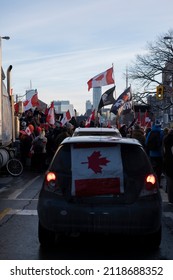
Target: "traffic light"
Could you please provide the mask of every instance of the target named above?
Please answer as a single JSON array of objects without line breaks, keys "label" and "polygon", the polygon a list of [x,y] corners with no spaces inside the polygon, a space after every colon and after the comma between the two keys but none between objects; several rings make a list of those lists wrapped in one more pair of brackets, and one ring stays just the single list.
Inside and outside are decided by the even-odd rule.
[{"label": "traffic light", "polygon": [[159,100],[163,100],[164,94],[164,89],[163,85],[159,85],[158,87],[157,85],[156,92],[156,98]]}]

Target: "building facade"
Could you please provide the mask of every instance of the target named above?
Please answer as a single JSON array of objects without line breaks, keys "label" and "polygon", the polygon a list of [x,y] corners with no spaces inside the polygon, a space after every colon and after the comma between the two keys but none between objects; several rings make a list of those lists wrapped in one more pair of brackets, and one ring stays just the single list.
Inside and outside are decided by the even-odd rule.
[{"label": "building facade", "polygon": [[101,97],[102,92],[101,87],[97,87],[93,88],[93,110],[96,109],[97,111],[98,107]]},{"label": "building facade", "polygon": [[72,104],[69,104],[71,103],[67,100],[62,100],[60,101],[53,101],[54,103],[55,113],[59,114],[63,114],[67,112],[69,110],[71,116],[74,116],[74,108]]}]

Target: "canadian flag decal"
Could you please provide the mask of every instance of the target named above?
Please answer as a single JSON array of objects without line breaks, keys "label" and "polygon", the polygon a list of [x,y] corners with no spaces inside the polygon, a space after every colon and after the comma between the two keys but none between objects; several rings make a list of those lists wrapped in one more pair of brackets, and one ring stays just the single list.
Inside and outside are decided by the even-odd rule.
[{"label": "canadian flag decal", "polygon": [[116,145],[115,147],[102,147],[80,148],[72,147],[72,195],[79,196],[105,195],[122,193],[124,192],[123,177],[123,168],[121,159],[121,155],[120,146]]}]

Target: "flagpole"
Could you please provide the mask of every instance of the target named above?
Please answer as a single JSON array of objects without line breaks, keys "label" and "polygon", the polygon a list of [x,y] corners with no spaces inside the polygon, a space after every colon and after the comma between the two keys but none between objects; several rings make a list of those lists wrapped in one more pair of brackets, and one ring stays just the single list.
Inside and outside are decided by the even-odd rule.
[{"label": "flagpole", "polygon": [[[115,86],[115,82],[114,69],[114,63],[112,63],[113,73],[114,86]],[[115,91],[115,100],[116,98],[116,89]]]},{"label": "flagpole", "polygon": [[[112,63],[113,73],[114,87],[115,85],[115,81],[114,68],[114,63]],[[117,116],[116,114],[115,120],[115,124],[118,129],[119,124],[118,126],[118,121]],[[116,98],[116,87],[114,93],[115,91],[114,95],[115,93],[115,100]],[[111,113],[111,112],[110,111],[110,113]]]},{"label": "flagpole", "polygon": [[[133,95],[131,91],[132,101],[132,107],[134,114],[134,120],[136,117],[134,104],[133,97]],[[130,87],[131,89],[131,85],[130,83]]]},{"label": "flagpole", "polygon": [[128,88],[128,66],[126,66],[126,88]]}]

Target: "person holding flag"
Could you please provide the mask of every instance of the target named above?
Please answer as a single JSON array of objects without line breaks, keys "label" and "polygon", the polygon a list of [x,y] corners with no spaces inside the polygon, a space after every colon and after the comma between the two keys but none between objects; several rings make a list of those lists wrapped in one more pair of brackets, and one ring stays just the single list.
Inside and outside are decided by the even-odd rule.
[{"label": "person holding flag", "polygon": [[90,127],[95,125],[91,125],[94,124],[96,116],[95,115],[96,111],[95,110],[95,108],[87,119],[85,123],[85,127]]}]

